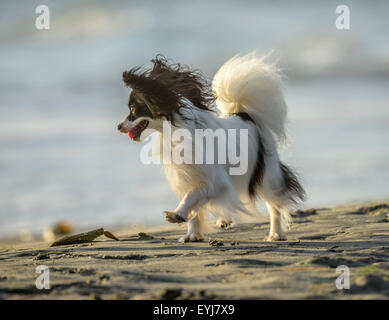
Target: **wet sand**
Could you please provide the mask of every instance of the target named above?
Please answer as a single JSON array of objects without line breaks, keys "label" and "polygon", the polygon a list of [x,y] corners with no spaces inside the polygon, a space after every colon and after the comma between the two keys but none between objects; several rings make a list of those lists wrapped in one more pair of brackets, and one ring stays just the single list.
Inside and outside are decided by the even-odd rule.
[{"label": "wet sand", "polygon": [[[319,208],[296,212],[287,242],[264,242],[270,225],[267,221],[234,225],[228,230],[215,229],[206,235],[206,240],[201,243],[178,243],[177,238],[185,232],[185,226],[170,225],[139,230],[120,230],[115,234],[120,238],[119,242],[102,237],[92,243],[52,247],[43,242],[16,244],[0,242],[0,299],[7,299],[389,299],[389,200],[340,206],[332,208]],[[37,290],[35,283],[37,276],[36,267],[40,265],[48,266],[50,273],[50,289]],[[337,289],[335,282],[337,277],[336,268],[341,265],[348,266],[350,274],[350,288]],[[139,237],[137,232],[144,232],[153,237]]]}]

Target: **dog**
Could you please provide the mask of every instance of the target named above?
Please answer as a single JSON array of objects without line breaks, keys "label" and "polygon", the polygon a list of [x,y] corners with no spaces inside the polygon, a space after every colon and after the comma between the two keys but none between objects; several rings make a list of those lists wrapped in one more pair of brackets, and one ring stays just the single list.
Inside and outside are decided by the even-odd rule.
[{"label": "dog", "polygon": [[[248,136],[247,171],[240,175],[228,174],[232,164],[176,163],[163,163],[166,177],[174,193],[179,197],[180,201],[176,209],[172,211],[164,211],[166,220],[171,223],[187,222],[187,233],[178,240],[184,242],[202,241],[208,214],[215,215],[217,227],[226,228],[242,214],[258,214],[256,203],[259,198],[263,200],[270,215],[270,230],[266,241],[274,241],[285,240],[285,233],[291,221],[291,210],[304,200],[306,194],[296,175],[290,167],[279,160],[278,148],[286,141],[286,124],[287,108],[282,91],[283,83],[283,75],[275,64],[264,63],[266,56],[258,57],[253,53],[245,55],[236,55],[226,62],[215,74],[212,83],[208,82],[201,72],[184,65],[172,63],[160,54],[152,61],[152,67],[148,69],[137,67],[123,73],[123,81],[130,88],[129,103],[130,114],[117,126],[119,131],[129,135],[137,142],[146,140],[146,129],[151,129],[163,135],[163,122],[170,124],[173,130],[185,129],[194,134],[197,129],[246,130]],[[234,147],[241,147],[237,139]]]}]

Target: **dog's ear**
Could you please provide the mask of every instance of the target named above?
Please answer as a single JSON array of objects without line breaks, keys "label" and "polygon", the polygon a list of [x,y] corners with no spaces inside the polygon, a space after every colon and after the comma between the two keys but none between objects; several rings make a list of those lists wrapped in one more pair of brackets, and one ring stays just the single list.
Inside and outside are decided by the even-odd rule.
[{"label": "dog's ear", "polygon": [[142,72],[141,67],[135,67],[128,71],[123,72],[123,80],[126,85],[139,92],[146,93],[150,93],[157,90],[160,91],[165,88],[161,88],[159,83],[149,78],[148,70]]},{"label": "dog's ear", "polygon": [[189,66],[170,62],[164,56],[159,54],[151,61],[154,65],[150,73],[150,78],[157,79],[165,84],[170,90],[192,102],[192,104],[198,108],[209,111],[212,111],[212,105],[215,99],[211,87],[211,85],[204,75],[198,70],[189,68]]},{"label": "dog's ear", "polygon": [[140,93],[153,115],[158,116],[166,116],[169,120],[173,112],[179,108],[178,103],[179,99],[176,93],[172,92],[161,80],[151,78],[148,71],[142,71],[140,67],[136,67],[128,71],[123,72],[123,79],[124,83],[135,91]]}]

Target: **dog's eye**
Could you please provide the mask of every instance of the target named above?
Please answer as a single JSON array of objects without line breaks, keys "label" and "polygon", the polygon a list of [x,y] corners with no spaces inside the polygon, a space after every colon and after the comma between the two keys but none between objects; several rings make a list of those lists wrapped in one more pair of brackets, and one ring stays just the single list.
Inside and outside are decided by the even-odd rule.
[{"label": "dog's eye", "polygon": [[130,112],[131,114],[135,114],[135,108],[134,107],[130,107]]}]

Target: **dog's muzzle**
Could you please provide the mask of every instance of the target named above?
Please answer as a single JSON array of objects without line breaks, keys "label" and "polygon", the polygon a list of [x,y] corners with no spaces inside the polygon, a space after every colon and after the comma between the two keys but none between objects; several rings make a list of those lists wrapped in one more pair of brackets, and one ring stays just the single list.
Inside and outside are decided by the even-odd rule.
[{"label": "dog's muzzle", "polygon": [[129,137],[136,141],[140,139],[139,138],[144,130],[146,129],[149,124],[149,121],[147,120],[142,120],[140,123],[133,128],[130,129],[128,133]]}]

